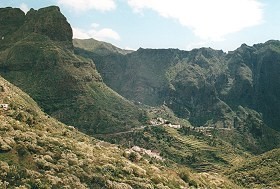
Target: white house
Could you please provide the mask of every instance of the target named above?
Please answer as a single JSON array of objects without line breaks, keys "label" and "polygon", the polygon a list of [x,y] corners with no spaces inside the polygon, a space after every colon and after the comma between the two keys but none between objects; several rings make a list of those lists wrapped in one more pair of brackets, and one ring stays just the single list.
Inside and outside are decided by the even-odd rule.
[{"label": "white house", "polygon": [[8,104],[0,104],[0,108],[4,109],[5,110],[9,109],[8,108]]}]

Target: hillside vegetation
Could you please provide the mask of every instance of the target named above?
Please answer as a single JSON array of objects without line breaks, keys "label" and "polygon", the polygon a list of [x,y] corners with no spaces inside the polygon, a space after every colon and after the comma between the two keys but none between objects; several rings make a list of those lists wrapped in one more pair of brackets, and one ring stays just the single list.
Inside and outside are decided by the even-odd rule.
[{"label": "hillside vegetation", "polygon": [[280,168],[279,163],[280,165],[280,150],[279,148],[268,152],[244,162],[231,170],[228,173],[232,179],[239,183],[243,186],[247,188],[263,188],[268,187],[275,188],[279,188],[280,184]]},{"label": "hillside vegetation", "polygon": [[[47,113],[64,122],[79,128],[83,131],[90,134],[97,133],[106,133],[124,130],[141,125],[146,120],[145,112],[113,91],[104,84],[92,61],[79,56],[73,53],[72,34],[72,30],[66,19],[60,12],[59,7],[48,7],[37,10],[32,9],[25,15],[21,10],[12,8],[0,9],[1,22],[0,23],[1,31],[0,36],[4,36],[0,45],[0,72],[2,76],[28,93]],[[16,18],[17,22],[13,22]]]},{"label": "hillside vegetation", "polygon": [[[229,180],[220,170],[205,171],[207,167],[205,167],[198,172],[193,172],[188,168],[167,159],[163,160],[159,160],[151,156],[144,155],[130,149],[125,149],[93,138],[81,133],[71,126],[67,126],[61,123],[42,112],[35,102],[27,95],[19,89],[0,77],[0,84],[1,88],[0,95],[1,103],[5,103],[9,105],[7,110],[0,109],[0,119],[1,123],[0,130],[0,172],[1,176],[0,181],[1,188],[59,188],[63,187],[70,188],[110,188],[114,189],[121,188],[157,188],[161,189],[170,188],[192,187],[211,188],[242,188]],[[276,165],[279,163],[279,155],[277,150],[274,150],[258,157],[253,158],[245,163],[239,165],[227,174],[237,183],[244,184],[250,182],[251,186],[257,187],[262,186],[269,186],[273,187],[279,184],[274,174],[279,172]],[[178,140],[187,145],[191,145],[189,150],[196,148],[204,148],[204,150],[213,151],[209,146],[198,139],[193,140],[189,143],[187,137],[178,135],[178,139],[171,139],[175,142]],[[242,177],[242,174],[254,174],[256,180],[252,180],[252,176],[248,176]],[[175,132],[171,128],[167,132]],[[257,169],[256,173],[249,169]],[[161,140],[165,140],[163,134],[158,134],[163,136]],[[212,171],[216,174],[210,174]],[[227,160],[233,162],[233,160]]]},{"label": "hillside vegetation", "polygon": [[210,183],[213,187],[231,188],[237,186],[221,175],[207,177],[197,173],[193,173],[188,169],[168,161],[158,160],[118,146],[98,140],[81,133],[72,126],[67,126],[61,123],[42,112],[35,102],[27,95],[19,89],[6,81],[0,77],[0,84],[1,88],[0,95],[1,102],[9,105],[7,110],[0,109],[0,119],[1,123],[0,128],[0,188],[7,188],[109,188],[113,189],[150,188],[176,188],[192,186],[199,186],[206,187],[205,183]]},{"label": "hillside vegetation", "polygon": [[[47,188],[54,187],[59,188],[63,186],[71,188],[103,187],[114,188],[118,187],[131,188],[130,184],[120,183],[123,179],[135,186],[141,187],[141,185],[148,187],[151,182],[148,178],[147,171],[140,166],[145,164],[145,160],[138,165],[130,161],[123,156],[124,151],[116,146],[89,137],[79,132],[72,127],[68,127],[43,113],[34,101],[27,95],[1,78],[0,79],[0,85],[3,90],[0,94],[2,101],[10,105],[8,110],[1,110],[1,149],[0,158],[1,186],[24,186],[28,188]],[[184,181],[176,181],[180,183],[184,185]],[[147,169],[150,165],[146,163]],[[161,176],[165,175],[162,172]]]}]

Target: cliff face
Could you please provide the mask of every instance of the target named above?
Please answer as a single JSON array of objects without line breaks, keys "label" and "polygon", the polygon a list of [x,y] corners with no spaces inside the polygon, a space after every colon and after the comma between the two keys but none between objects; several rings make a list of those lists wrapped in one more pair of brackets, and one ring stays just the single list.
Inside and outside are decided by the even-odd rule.
[{"label": "cliff face", "polygon": [[280,94],[279,90],[280,74],[280,41],[269,41],[265,43],[256,45],[250,47],[243,44],[240,48],[228,55],[228,70],[230,70],[230,75],[233,79],[233,83],[231,89],[224,99],[230,104],[247,106],[261,113],[265,123],[275,129],[280,130],[278,113],[280,106]]},{"label": "cliff face", "polygon": [[25,19],[24,12],[23,13],[20,9],[8,8],[0,8],[0,34],[1,38],[8,36],[15,32],[24,22]]},{"label": "cliff face", "polygon": [[261,113],[266,124],[275,129],[279,130],[279,116],[276,115],[279,110],[280,95],[279,90],[280,75],[279,74],[280,41],[268,41],[267,43],[251,46],[243,45],[236,50],[228,53],[228,54],[208,48],[195,49],[191,51],[182,51],[174,49],[140,49],[134,52],[124,55],[112,52],[110,56],[105,56],[93,50],[88,51],[76,48],[76,52],[93,59],[106,84],[125,97],[137,101],[150,105],[160,105],[164,103],[174,111],[178,116],[189,119],[192,124],[199,126],[211,123],[220,123],[221,126],[230,128],[234,127],[234,117],[239,106],[246,107]]},{"label": "cliff face", "polygon": [[[122,130],[135,126],[140,125],[145,118],[144,112],[139,109],[106,86],[103,82],[92,61],[76,55],[73,53],[72,36],[72,29],[66,19],[61,13],[58,7],[47,7],[36,11],[32,9],[25,15],[21,10],[10,8],[0,10],[0,14],[5,18],[1,18],[0,27],[5,29],[1,35],[3,35],[0,45],[0,74],[5,78],[25,91],[32,96],[46,112],[64,122],[78,127],[82,130],[90,134],[104,132],[110,132]],[[13,20],[17,20],[16,24]]]}]

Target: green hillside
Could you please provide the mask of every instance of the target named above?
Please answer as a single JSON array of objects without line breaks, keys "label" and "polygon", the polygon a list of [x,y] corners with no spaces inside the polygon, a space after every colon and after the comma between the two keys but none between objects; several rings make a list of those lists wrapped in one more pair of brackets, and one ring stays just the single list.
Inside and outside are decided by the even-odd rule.
[{"label": "green hillside", "polygon": [[[201,180],[205,177],[209,179],[212,175],[221,175],[228,178],[239,186],[231,186],[227,185],[228,188],[279,188],[278,170],[279,158],[278,148],[260,155],[255,155],[249,152],[261,153],[260,148],[262,147],[264,151],[279,142],[279,135],[273,134],[270,128],[261,128],[261,132],[269,132],[271,139],[267,138],[264,140],[257,140],[252,135],[252,131],[245,132],[241,132],[224,128],[198,127],[193,127],[187,122],[174,117],[174,115],[166,106],[159,109],[153,108],[149,112],[155,116],[156,120],[161,120],[158,116],[162,117],[169,120],[165,123],[158,125],[152,124],[138,130],[101,135],[97,136],[113,143],[120,144],[128,148],[134,148],[138,146],[144,149],[149,149],[157,153],[163,158],[181,166],[186,167],[200,175],[199,180],[209,188],[217,188],[212,182]],[[180,123],[181,129],[171,128],[172,125],[177,125]],[[247,124],[254,122],[252,117]],[[251,128],[248,124],[244,129]]]},{"label": "green hillside", "polygon": [[[138,140],[145,141],[141,143],[148,149],[153,149],[154,146],[162,146],[162,149],[157,149],[165,160],[159,160],[153,156],[129,149],[125,149],[93,138],[81,133],[73,127],[64,125],[41,111],[34,100],[19,89],[0,77],[0,95],[1,103],[8,104],[7,110],[0,108],[0,175],[0,186],[4,188],[59,188],[63,187],[76,188],[170,188],[188,187],[215,188],[241,188],[248,185],[259,188],[268,186],[273,188],[279,185],[277,178],[279,159],[278,151],[274,150],[265,154],[255,157],[235,149],[218,139],[211,140],[195,131],[188,130],[187,128],[178,130],[162,126],[145,128],[143,135],[139,132],[132,134],[138,136],[133,138],[131,145]],[[226,175],[233,179],[237,184],[229,180]],[[166,139],[170,145],[164,147]],[[231,171],[225,171],[231,167]]]},{"label": "green hillside", "polygon": [[[5,36],[0,45],[0,72],[2,76],[31,95],[34,100],[48,113],[63,122],[79,128],[83,131],[90,134],[97,133],[105,133],[125,130],[142,124],[145,120],[145,112],[134,105],[113,91],[104,84],[101,77],[97,71],[93,62],[77,55],[73,54],[72,35],[72,30],[66,19],[60,12],[58,7],[49,7],[37,10],[32,9],[25,15],[21,10],[12,8],[0,9],[0,14],[1,18],[0,27],[5,29],[1,35]],[[18,25],[12,21],[19,18]]]},{"label": "green hillside", "polygon": [[228,173],[233,180],[247,188],[268,188],[266,187],[275,188],[279,188],[280,184],[280,166],[279,168],[280,160],[280,149],[278,148],[253,158],[239,165],[228,172]]}]

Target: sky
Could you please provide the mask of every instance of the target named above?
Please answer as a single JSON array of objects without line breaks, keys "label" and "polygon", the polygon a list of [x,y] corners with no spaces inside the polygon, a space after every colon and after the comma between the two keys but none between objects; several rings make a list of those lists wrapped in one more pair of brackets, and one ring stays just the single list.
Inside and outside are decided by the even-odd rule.
[{"label": "sky", "polygon": [[176,48],[184,50],[190,50],[194,48],[209,47],[227,52],[234,50],[244,43],[251,45],[265,42],[272,39],[276,40],[280,40],[280,0],[46,0],[42,1],[34,0],[0,0],[0,7],[17,7],[26,12],[31,8],[37,9],[52,5],[56,5],[60,7],[61,11],[65,16],[72,27],[74,38],[85,39],[92,38],[110,43],[121,48],[135,50],[139,48]]}]

